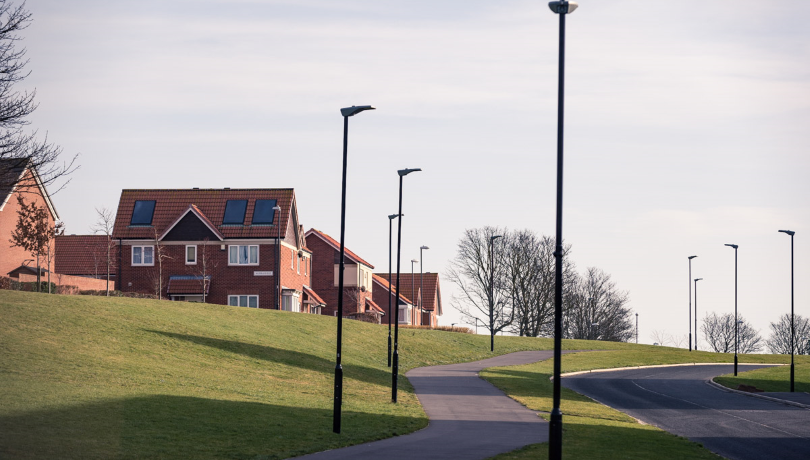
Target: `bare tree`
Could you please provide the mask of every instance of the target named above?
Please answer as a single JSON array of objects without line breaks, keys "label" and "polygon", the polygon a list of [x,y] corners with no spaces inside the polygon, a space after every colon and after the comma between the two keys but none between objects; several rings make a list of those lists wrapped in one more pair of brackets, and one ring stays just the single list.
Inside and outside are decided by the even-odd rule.
[{"label": "bare tree", "polygon": [[50,236],[46,242],[46,249],[45,254],[48,273],[47,283],[48,287],[48,293],[51,293],[51,280],[52,264],[54,253],[54,242],[56,237],[63,235],[65,230],[63,222],[59,221],[54,223],[54,225],[49,228]]},{"label": "bare tree", "polygon": [[152,278],[152,282],[156,295],[159,300],[162,299],[162,295],[163,289],[162,289],[164,277],[162,264],[164,260],[171,259],[173,258],[168,254],[167,248],[161,242],[156,228],[153,228],[154,234],[154,260],[156,263],[156,269],[153,273]]},{"label": "bare tree", "polygon": [[631,310],[625,306],[629,301],[629,294],[625,291],[619,291],[608,273],[591,266],[575,283],[570,294],[568,307],[564,309],[564,336],[568,338],[613,341],[628,341],[635,336]]},{"label": "bare tree", "polygon": [[[780,315],[779,321],[770,323],[771,335],[766,341],[767,347],[772,353],[779,354],[791,354],[791,323],[789,314]],[[794,323],[794,354],[804,355],[810,353],[810,319],[795,314]]]},{"label": "bare tree", "polygon": [[670,335],[663,331],[657,330],[653,330],[650,336],[656,346],[657,345],[665,346],[669,343]]},{"label": "bare tree", "polygon": [[103,248],[102,259],[106,269],[106,295],[110,296],[110,286],[111,268],[113,264],[113,250],[116,244],[112,237],[115,218],[113,214],[109,209],[102,207],[101,209],[95,208],[97,215],[97,221],[91,229],[94,233],[105,235],[106,239]]},{"label": "bare tree", "polygon": [[[509,302],[510,295],[508,285],[505,255],[502,245],[497,243],[491,248],[493,236],[505,234],[507,230],[494,227],[486,227],[478,229],[467,229],[458,244],[458,251],[448,270],[448,277],[459,289],[461,297],[453,297],[452,304],[468,321],[482,320],[485,328],[493,334],[503,331],[513,322],[514,314]],[[490,305],[492,305],[492,325],[490,325]]]},{"label": "bare tree", "polygon": [[[730,313],[719,315],[713,313],[705,316],[702,322],[701,329],[705,339],[713,351],[720,353],[730,353],[735,351],[735,328],[734,315]],[[762,346],[762,340],[758,333],[742,316],[738,316],[737,345],[737,349],[738,353],[754,353],[761,350]]]},{"label": "bare tree", "polygon": [[202,246],[198,246],[196,257],[198,262],[194,265],[189,265],[188,268],[195,276],[199,277],[200,284],[200,288],[202,292],[202,302],[206,304],[207,292],[210,286],[211,281],[215,271],[217,271],[218,265],[214,256],[209,251],[210,242],[208,238],[204,238]]},{"label": "bare tree", "polygon": [[[15,189],[21,192],[38,190],[39,186],[38,181],[46,186],[74,171],[75,156],[67,163],[59,164],[58,160],[61,153],[61,148],[47,140],[47,135],[39,141],[37,131],[29,132],[24,129],[29,125],[28,117],[36,110],[35,91],[20,93],[14,85],[22,81],[31,73],[25,70],[28,60],[25,56],[26,50],[14,46],[22,39],[18,34],[30,25],[31,15],[25,8],[25,2],[18,6],[6,0],[0,0],[0,189]],[[27,167],[35,170],[36,174],[20,175]]]},{"label": "bare tree", "polygon": [[48,247],[49,241],[51,237],[51,231],[49,223],[49,214],[47,208],[37,206],[34,202],[27,204],[22,195],[17,195],[17,199],[19,208],[17,212],[18,216],[16,227],[12,232],[10,242],[12,247],[20,247],[36,258],[37,284],[37,293],[40,289],[41,275],[40,259]]}]

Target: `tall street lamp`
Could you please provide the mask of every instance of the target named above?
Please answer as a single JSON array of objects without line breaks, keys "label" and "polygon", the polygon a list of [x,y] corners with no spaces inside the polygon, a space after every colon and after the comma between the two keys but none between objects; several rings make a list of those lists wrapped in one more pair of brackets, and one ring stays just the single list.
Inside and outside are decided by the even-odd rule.
[{"label": "tall street lamp", "polygon": [[277,248],[276,261],[276,271],[275,275],[276,285],[276,309],[281,311],[281,289],[280,278],[281,274],[280,267],[280,257],[281,223],[281,206],[276,205],[273,209],[278,217],[277,232],[277,240],[276,244]]},{"label": "tall street lamp", "polygon": [[[688,257],[689,261],[689,277],[688,281],[689,289],[689,319],[688,323],[689,329],[689,351],[692,351],[692,335],[691,302],[692,297],[691,288],[692,283],[691,282],[692,278],[691,271],[691,264],[692,260],[698,256],[694,255]],[[695,338],[697,335],[697,329],[695,329]],[[694,341],[696,342],[696,337]],[[697,318],[694,319],[697,321]]]},{"label": "tall street lamp", "polygon": [[695,347],[695,351],[697,351],[698,350],[697,345],[697,336],[698,338],[697,331],[697,281],[702,280],[704,279],[702,278],[698,278],[694,279],[694,285],[695,311],[695,343],[694,341]]},{"label": "tall street lamp", "polygon": [[[392,263],[391,259],[392,245],[392,221],[400,215],[397,214],[388,215],[389,221],[389,265],[388,288],[389,294],[388,298],[389,302],[388,309],[388,355],[388,367],[391,367],[392,363],[392,337],[391,333],[392,321],[392,295],[393,295],[391,287],[391,267]],[[398,320],[398,314],[397,316],[397,322]]]},{"label": "tall street lamp", "polygon": [[[400,272],[401,240],[402,206],[402,197],[403,177],[413,172],[421,171],[421,168],[406,169],[398,170],[399,180],[399,205],[398,214],[400,217],[398,220],[398,231],[397,262],[396,291],[395,297],[397,301],[397,310],[400,297]],[[398,365],[399,364],[398,345],[398,329],[399,319],[395,323],[394,347],[393,354],[392,381],[392,402],[397,403],[397,397]]]},{"label": "tall street lamp", "polygon": [[795,232],[790,230],[778,230],[780,232],[788,234],[791,238],[791,335],[790,346],[791,354],[790,377],[790,392],[794,392],[794,369],[795,337],[794,314],[794,250],[793,239]]},{"label": "tall street lamp", "polygon": [[[423,301],[422,296],[424,295],[423,284],[423,256],[422,251],[430,248],[424,245],[420,247],[420,293],[419,298],[420,320],[420,326],[423,325]],[[429,320],[429,326],[431,325]]]},{"label": "tall street lamp", "polygon": [[557,192],[556,215],[556,245],[554,254],[556,259],[555,278],[554,358],[553,383],[553,407],[550,418],[549,437],[549,460],[560,460],[562,456],[562,414],[560,408],[560,391],[562,316],[562,265],[563,261],[562,232],[563,159],[564,93],[565,22],[565,16],[573,12],[578,6],[576,2],[562,1],[551,1],[548,6],[554,13],[559,15],[559,56],[557,138]]},{"label": "tall street lamp", "polygon": [[635,313],[636,321],[636,344],[638,344],[638,313]]},{"label": "tall street lamp", "polygon": [[491,344],[491,352],[495,351],[494,350],[494,275],[494,251],[493,251],[495,239],[502,238],[502,235],[494,235],[489,238],[490,254],[490,268],[489,303],[489,312]]},{"label": "tall street lamp", "polygon": [[738,269],[737,271],[738,264],[738,260],[737,255],[738,245],[734,244],[725,244],[725,246],[732,247],[735,251],[735,334],[734,345],[735,349],[734,356],[734,376],[737,376],[738,366],[738,326],[737,305],[737,301]]},{"label": "tall street lamp", "polygon": [[411,300],[417,303],[416,307],[418,307],[418,297],[415,292],[415,284],[414,269],[414,265],[415,263],[419,263],[419,261],[415,259],[411,259],[412,269],[412,289],[411,291],[412,295],[412,299]]},{"label": "tall street lamp", "polygon": [[339,268],[338,281],[337,340],[333,418],[333,432],[340,433],[341,425],[341,416],[343,373],[341,362],[342,338],[343,297],[344,283],[344,262],[345,248],[344,244],[345,228],[345,215],[347,168],[347,149],[348,127],[348,118],[363,111],[376,109],[373,106],[355,106],[339,109],[344,119],[343,153],[342,176],[341,211]]}]

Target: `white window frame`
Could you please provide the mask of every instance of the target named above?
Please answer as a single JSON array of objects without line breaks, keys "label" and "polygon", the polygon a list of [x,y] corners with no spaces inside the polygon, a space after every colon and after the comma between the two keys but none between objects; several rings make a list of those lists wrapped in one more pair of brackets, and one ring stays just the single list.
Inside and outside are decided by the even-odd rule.
[{"label": "white window frame", "polygon": [[[398,320],[399,324],[411,324],[410,311],[411,309],[409,305],[399,305],[399,311]],[[403,318],[404,315],[404,320]]]},{"label": "white window frame", "polygon": [[300,297],[296,294],[282,294],[282,310],[285,311],[300,313],[301,309]]},{"label": "white window frame", "polygon": [[301,275],[300,274],[301,258],[299,257],[297,260],[297,274]]},{"label": "white window frame", "polygon": [[[259,295],[228,295],[228,305],[231,306],[243,307],[252,308],[259,308]],[[251,307],[250,304],[252,299],[255,299],[255,307]]]},{"label": "white window frame", "polygon": [[[154,266],[155,252],[154,245],[133,245],[131,248],[131,266]],[[145,263],[145,248],[151,248],[151,253],[152,259],[151,263]],[[141,262],[135,262],[136,248],[141,250],[140,251]]]},{"label": "white window frame", "polygon": [[[185,255],[184,253],[185,260],[185,264],[188,265],[196,265],[197,263],[198,255],[197,250],[197,246],[195,245],[186,245],[185,248]],[[189,247],[190,248],[194,248],[194,259],[193,261],[189,261],[188,254]]]},{"label": "white window frame", "polygon": [[[260,260],[260,256],[259,245],[228,245],[228,265],[231,266],[255,266],[259,265]],[[241,248],[247,248],[248,254],[248,263],[242,263],[240,257]],[[256,262],[250,262],[251,250],[254,246],[256,249]],[[236,248],[236,262],[232,262],[232,257],[233,248]]]}]

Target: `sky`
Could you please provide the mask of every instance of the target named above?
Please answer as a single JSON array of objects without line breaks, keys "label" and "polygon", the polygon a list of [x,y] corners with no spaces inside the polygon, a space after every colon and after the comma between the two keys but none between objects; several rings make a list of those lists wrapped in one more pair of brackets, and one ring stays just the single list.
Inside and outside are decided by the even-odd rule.
[{"label": "sky", "polygon": [[[343,107],[369,104],[378,109],[350,118],[346,245],[382,272],[387,271],[388,217],[397,212],[398,168],[423,168],[404,179],[402,271],[407,272],[424,244],[424,270],[443,275],[443,326],[463,321],[451,305],[455,290],[445,275],[464,230],[489,225],[555,235],[558,20],[543,1],[241,0],[122,0],[28,0],[33,22],[23,35],[31,73],[20,89],[36,89],[39,108],[31,118],[33,128],[63,147],[65,159],[77,154],[80,167],[53,200],[68,233],[87,234],[96,219],[95,208],[115,209],[123,188],[295,188],[301,224],[339,237]],[[623,1],[585,2],[567,18],[565,120],[564,239],[580,272],[593,265],[609,273],[619,289],[629,291],[631,310],[639,315],[639,342],[651,344],[653,331],[678,337],[688,334],[689,290],[688,256],[693,255],[692,278],[703,277],[698,287],[698,315],[734,312],[734,252],[726,243],[739,244],[738,312],[767,338],[769,324],[790,311],[790,238],[776,230],[795,230],[795,312],[810,317],[810,246],[805,241],[810,225],[810,2],[789,0],[776,4],[761,1],[661,2]]]}]

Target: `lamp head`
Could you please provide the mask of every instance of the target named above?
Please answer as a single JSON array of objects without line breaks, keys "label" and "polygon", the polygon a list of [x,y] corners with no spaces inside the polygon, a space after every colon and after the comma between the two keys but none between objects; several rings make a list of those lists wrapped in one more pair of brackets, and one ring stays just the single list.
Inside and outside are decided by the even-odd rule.
[{"label": "lamp head", "polygon": [[428,247],[423,245],[423,246],[420,247],[420,250],[427,250],[430,248]]},{"label": "lamp head", "polygon": [[340,109],[342,117],[349,117],[366,110],[375,110],[375,108],[369,105],[363,106],[354,106]]},{"label": "lamp head", "polygon": [[496,239],[501,238],[504,236],[502,235],[495,235],[490,237],[491,242],[495,240]]},{"label": "lamp head", "polygon": [[277,205],[272,208],[275,211],[279,211],[279,212],[281,211],[281,207]]},{"label": "lamp head", "polygon": [[725,246],[728,246],[734,248],[736,250],[738,247],[738,245],[734,244],[725,244]]},{"label": "lamp head", "polygon": [[693,280],[696,282],[700,280],[703,280],[703,278],[697,278]]},{"label": "lamp head", "polygon": [[692,255],[694,256],[689,256],[688,258],[689,260],[693,259],[697,257],[696,255]]},{"label": "lamp head", "polygon": [[548,4],[551,11],[557,14],[569,14],[574,12],[578,6],[577,2],[569,1],[553,1]]},{"label": "lamp head", "polygon": [[792,236],[796,233],[794,231],[788,230],[779,230],[779,232],[785,233],[791,236]]},{"label": "lamp head", "polygon": [[416,259],[412,259],[411,262],[413,263],[417,263],[420,262]]},{"label": "lamp head", "polygon": [[398,170],[398,174],[400,177],[405,176],[413,172],[423,171],[419,168],[415,168],[411,169],[407,168],[406,169]]},{"label": "lamp head", "polygon": [[402,214],[391,214],[393,215],[388,215],[388,217],[391,221],[392,220],[398,217],[402,216]]}]

